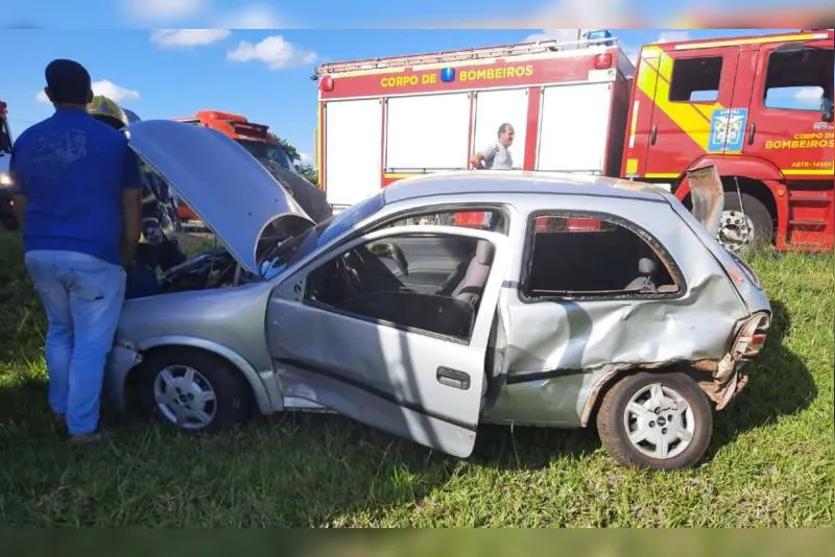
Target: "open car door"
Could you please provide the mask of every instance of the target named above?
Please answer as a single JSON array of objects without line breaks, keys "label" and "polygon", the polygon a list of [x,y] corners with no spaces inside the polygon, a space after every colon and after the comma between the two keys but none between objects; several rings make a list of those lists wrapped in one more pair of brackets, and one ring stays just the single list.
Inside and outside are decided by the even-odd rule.
[{"label": "open car door", "polygon": [[444,226],[395,226],[370,233],[303,262],[274,289],[269,304],[266,323],[269,346],[282,379],[283,395],[315,402],[358,421],[458,457],[468,457],[473,449],[485,388],[485,362],[491,330],[509,258],[508,237],[495,232]]},{"label": "open car door", "polygon": [[686,171],[691,191],[692,207],[693,214],[714,236],[718,234],[720,221],[724,206],[724,195],[722,183],[715,165],[710,165]]}]

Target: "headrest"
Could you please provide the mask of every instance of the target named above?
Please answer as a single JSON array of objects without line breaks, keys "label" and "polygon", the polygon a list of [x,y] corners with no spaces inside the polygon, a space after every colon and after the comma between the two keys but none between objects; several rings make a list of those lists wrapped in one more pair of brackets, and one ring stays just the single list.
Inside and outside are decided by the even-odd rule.
[{"label": "headrest", "polygon": [[656,266],[655,262],[648,258],[643,258],[639,259],[638,266],[638,270],[640,274],[644,275],[648,275],[652,274],[655,270]]}]

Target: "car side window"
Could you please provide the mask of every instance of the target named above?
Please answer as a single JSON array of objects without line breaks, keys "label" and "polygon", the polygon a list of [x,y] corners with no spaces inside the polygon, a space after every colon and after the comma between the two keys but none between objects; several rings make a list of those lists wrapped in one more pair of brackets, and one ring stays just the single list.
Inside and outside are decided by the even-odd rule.
[{"label": "car side window", "polygon": [[505,233],[505,218],[501,211],[493,209],[481,210],[460,208],[462,209],[431,212],[399,219],[386,224],[385,227],[392,227],[413,225],[430,226],[451,226],[482,229],[501,233]]},{"label": "car side window", "polygon": [[530,218],[526,253],[527,269],[521,285],[521,295],[529,301],[552,298],[583,299],[638,297],[672,297],[682,292],[683,279],[669,256],[648,234],[634,225],[613,217],[591,214],[568,214],[557,212],[541,212]]},{"label": "car side window", "polygon": [[429,232],[415,234],[397,234],[360,245],[326,262],[309,274],[306,283],[305,302],[317,306],[388,326],[447,337],[464,342],[469,340],[492,263],[495,246],[490,241],[464,236]]},{"label": "car side window", "polygon": [[833,66],[835,59],[832,49],[810,49],[795,51],[774,51],[769,54],[763,97],[763,106],[770,109],[822,111],[832,105],[833,97]]}]

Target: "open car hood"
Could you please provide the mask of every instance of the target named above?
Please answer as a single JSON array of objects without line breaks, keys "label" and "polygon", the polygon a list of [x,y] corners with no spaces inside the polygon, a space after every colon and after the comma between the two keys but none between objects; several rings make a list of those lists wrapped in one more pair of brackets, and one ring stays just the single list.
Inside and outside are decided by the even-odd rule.
[{"label": "open car hood", "polygon": [[717,170],[715,166],[710,165],[686,171],[691,191],[692,209],[693,215],[714,235],[718,234],[721,216],[724,206],[724,196],[722,183]]},{"label": "open car hood", "polygon": [[252,274],[259,275],[259,254],[270,249],[277,242],[308,230],[315,224],[293,198],[247,150],[220,132],[186,123],[164,120],[147,120],[133,123],[126,128],[129,143],[134,152],[162,176],[205,225],[213,231],[242,266]]}]

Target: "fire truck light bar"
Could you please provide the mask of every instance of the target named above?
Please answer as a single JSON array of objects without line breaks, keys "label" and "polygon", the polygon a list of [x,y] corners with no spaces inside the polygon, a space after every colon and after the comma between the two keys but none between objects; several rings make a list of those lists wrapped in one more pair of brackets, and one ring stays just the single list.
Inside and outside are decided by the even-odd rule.
[{"label": "fire truck light bar", "polygon": [[466,49],[455,51],[443,51],[438,53],[374,58],[345,62],[328,63],[318,67],[312,78],[326,74],[335,74],[352,71],[387,68],[462,61],[535,54],[594,46],[616,46],[618,39],[605,30],[596,30],[585,34],[586,38],[570,41],[561,41],[552,39],[534,42],[490,47]]},{"label": "fire truck light bar", "polygon": [[231,122],[235,132],[241,135],[248,135],[258,137],[266,137],[268,127],[269,126],[249,123]]}]

